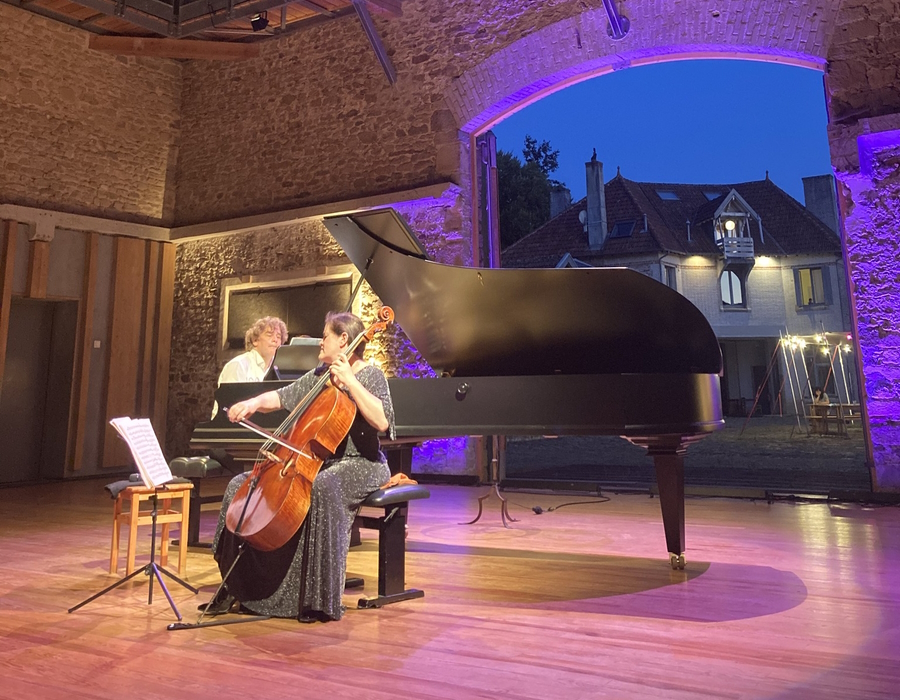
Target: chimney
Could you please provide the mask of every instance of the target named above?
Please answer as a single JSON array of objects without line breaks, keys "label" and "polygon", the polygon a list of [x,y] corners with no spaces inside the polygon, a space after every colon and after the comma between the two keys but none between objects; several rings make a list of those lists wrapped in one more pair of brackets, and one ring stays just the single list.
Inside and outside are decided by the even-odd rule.
[{"label": "chimney", "polygon": [[553,218],[567,209],[571,206],[571,193],[569,189],[562,186],[551,188],[550,197],[550,217]]},{"label": "chimney", "polygon": [[586,164],[587,206],[587,226],[589,246],[591,250],[598,250],[602,248],[608,232],[602,162],[597,161],[595,150],[592,157]]},{"label": "chimney", "polygon": [[822,175],[802,178],[804,188],[805,204],[806,209],[820,220],[836,234],[839,230],[839,219],[834,178],[831,174]]}]

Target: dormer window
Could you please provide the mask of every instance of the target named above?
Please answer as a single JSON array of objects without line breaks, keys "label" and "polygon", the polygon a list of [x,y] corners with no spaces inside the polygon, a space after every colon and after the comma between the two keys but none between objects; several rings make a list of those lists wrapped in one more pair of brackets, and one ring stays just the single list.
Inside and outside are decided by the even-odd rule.
[{"label": "dormer window", "polygon": [[754,242],[751,236],[751,219],[755,219],[762,229],[758,216],[736,190],[732,189],[718,208],[713,216],[713,230],[716,243],[726,260],[754,258]]},{"label": "dormer window", "polygon": [[613,228],[609,235],[609,238],[626,238],[631,236],[636,225],[637,221],[631,220],[633,221],[618,221]]}]

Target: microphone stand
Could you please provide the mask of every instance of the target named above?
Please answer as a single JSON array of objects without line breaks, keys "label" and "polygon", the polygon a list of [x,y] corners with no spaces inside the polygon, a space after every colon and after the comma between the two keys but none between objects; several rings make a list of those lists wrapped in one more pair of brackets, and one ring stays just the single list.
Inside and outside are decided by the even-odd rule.
[{"label": "microphone stand", "polygon": [[[270,619],[270,616],[256,616],[237,619],[203,621],[207,611],[203,610],[195,623],[184,623],[179,616],[179,622],[168,625],[167,630],[171,631],[187,629],[235,624],[260,621]],[[259,481],[259,474],[251,477],[250,485],[248,491],[238,523],[235,529],[234,536],[240,538],[240,533],[250,501]],[[215,600],[224,588],[228,579],[241,557],[247,545],[246,540],[241,540],[237,553],[211,600]]]}]

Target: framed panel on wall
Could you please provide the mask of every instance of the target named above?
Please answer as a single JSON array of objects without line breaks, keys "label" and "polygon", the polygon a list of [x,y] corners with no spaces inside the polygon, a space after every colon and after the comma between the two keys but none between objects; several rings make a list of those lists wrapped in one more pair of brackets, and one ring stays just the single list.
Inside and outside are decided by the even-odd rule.
[{"label": "framed panel on wall", "polygon": [[270,278],[257,277],[248,283],[235,279],[223,280],[220,326],[220,351],[225,358],[244,351],[244,336],[246,331],[257,319],[267,316],[276,316],[285,322],[290,338],[301,336],[320,337],[325,316],[330,311],[341,311],[346,308],[351,296],[355,271],[348,266],[345,270],[316,275],[297,272],[288,277],[279,274]]}]

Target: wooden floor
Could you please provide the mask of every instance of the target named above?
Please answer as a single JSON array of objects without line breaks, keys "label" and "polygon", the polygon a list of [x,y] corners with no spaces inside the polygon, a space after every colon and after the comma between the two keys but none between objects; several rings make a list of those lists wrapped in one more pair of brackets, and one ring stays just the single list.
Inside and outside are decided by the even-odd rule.
[{"label": "wooden floor", "polygon": [[[98,481],[76,483],[0,489],[0,698],[136,698],[345,698],[349,699],[570,698],[897,698],[900,678],[900,508],[850,505],[764,503],[723,499],[689,499],[687,506],[687,570],[675,573],[668,566],[658,502],[643,495],[617,495],[608,502],[571,506],[537,515],[530,511],[586,497],[508,493],[518,524],[505,531],[493,498],[478,525],[457,524],[474,516],[479,488],[432,487],[432,499],[411,504],[407,582],[426,591],[426,597],[377,610],[350,610],[340,623],[302,625],[287,619],[194,630],[167,632],[174,613],[158,589],[151,606],[144,575],[69,615],[65,610],[117,579],[107,574],[112,503]],[[188,621],[196,618],[195,605],[208,599],[220,576],[208,551],[188,552],[188,580],[203,590],[198,597],[172,583],[172,595]],[[350,552],[349,572],[367,577],[368,592],[373,593],[377,555],[372,539]],[[204,511],[203,534],[209,536],[216,514]],[[350,607],[359,594],[345,597]]]}]

